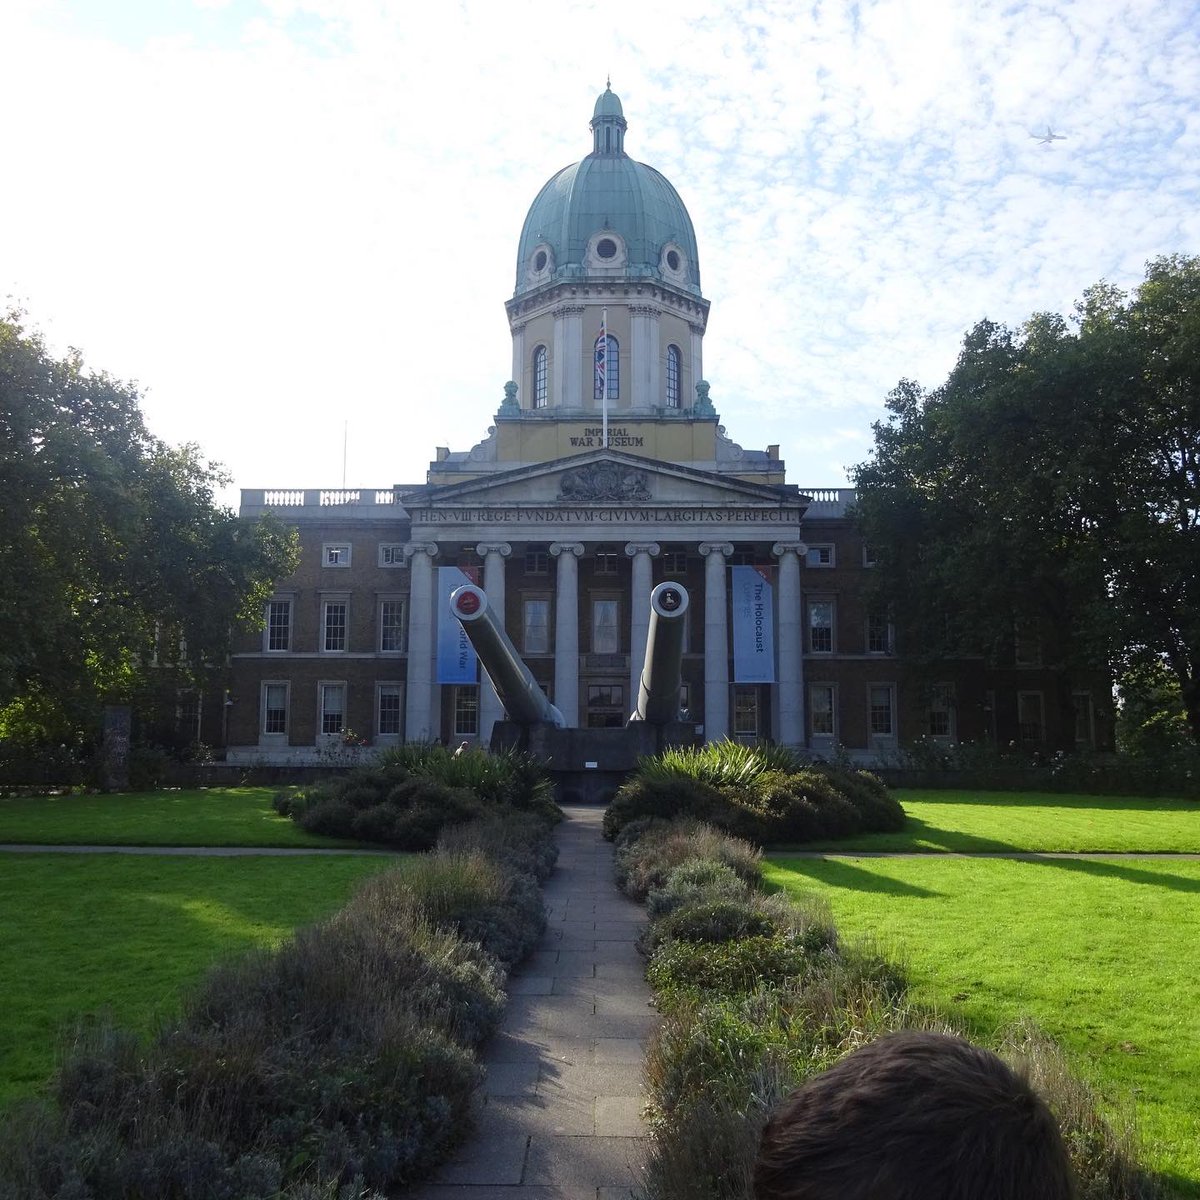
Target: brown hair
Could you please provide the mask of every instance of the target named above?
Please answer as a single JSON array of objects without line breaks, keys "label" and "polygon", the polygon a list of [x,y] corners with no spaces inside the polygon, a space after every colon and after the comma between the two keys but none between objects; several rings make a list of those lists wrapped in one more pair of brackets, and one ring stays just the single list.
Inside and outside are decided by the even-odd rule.
[{"label": "brown hair", "polygon": [[806,1083],[785,1100],[764,1129],[754,1170],[755,1200],[1071,1200],[1076,1194],[1073,1174],[1057,1121],[1031,1085],[994,1054],[955,1037],[926,1032],[906,1031],[885,1036],[855,1051]]}]

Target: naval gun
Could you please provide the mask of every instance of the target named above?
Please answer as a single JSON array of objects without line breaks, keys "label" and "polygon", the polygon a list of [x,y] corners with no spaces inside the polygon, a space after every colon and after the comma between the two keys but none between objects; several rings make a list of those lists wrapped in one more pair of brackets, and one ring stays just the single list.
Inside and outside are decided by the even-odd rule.
[{"label": "naval gun", "polygon": [[684,585],[671,581],[658,584],[650,593],[650,617],[645,658],[640,677],[636,708],[623,728],[568,728],[561,712],[547,698],[511,642],[483,590],[472,583],[460,586],[449,597],[451,613],[460,621],[506,711],[507,720],[497,722],[490,735],[491,750],[522,749],[542,761],[554,779],[560,800],[606,802],[641,757],[655,754],[668,747],[697,743],[697,726],[680,720],[681,673],[688,594]]},{"label": "naval gun", "polygon": [[450,597],[451,612],[460,622],[486,671],[501,702],[512,721],[527,727],[537,723],[545,723],[559,729],[566,728],[566,722],[560,711],[549,701],[516,650],[490,605],[485,592],[475,584],[464,584],[453,591]]}]

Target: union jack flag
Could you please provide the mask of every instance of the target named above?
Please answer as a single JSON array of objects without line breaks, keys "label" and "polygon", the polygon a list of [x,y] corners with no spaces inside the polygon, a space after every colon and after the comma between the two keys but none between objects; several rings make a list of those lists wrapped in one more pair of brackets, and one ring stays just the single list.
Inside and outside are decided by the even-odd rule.
[{"label": "union jack flag", "polygon": [[603,328],[596,340],[594,348],[594,399],[604,399],[606,394],[608,338]]}]

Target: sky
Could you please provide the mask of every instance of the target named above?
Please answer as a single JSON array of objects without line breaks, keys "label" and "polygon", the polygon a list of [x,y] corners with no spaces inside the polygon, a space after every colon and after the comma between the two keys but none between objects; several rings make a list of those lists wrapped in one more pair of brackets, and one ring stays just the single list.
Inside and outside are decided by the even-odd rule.
[{"label": "sky", "polygon": [[168,443],[194,442],[233,477],[219,498],[236,507],[238,487],[374,487],[423,482],[437,445],[465,451],[485,436],[512,370],[505,304],[515,284],[517,242],[526,210],[547,178],[589,152],[591,109],[609,74],[629,122],[625,150],[672,180],[696,225],[703,293],[712,302],[703,367],[728,437],[749,449],[779,443],[792,484],[845,487],[848,467],[867,458],[888,392],[904,377],[935,387],[952,368],[964,333],[983,317],[1016,326],[1036,311],[1069,312],[1099,279],[1130,289],[1157,255],[1200,252],[1200,9],[1194,0],[1066,0],[1057,4],[916,0],[718,3],[689,0],[458,0],[4,0],[0,7],[0,102],[5,132],[0,188],[0,300],[23,309],[56,350],[79,347],[90,367],[139,384],[147,425]]}]

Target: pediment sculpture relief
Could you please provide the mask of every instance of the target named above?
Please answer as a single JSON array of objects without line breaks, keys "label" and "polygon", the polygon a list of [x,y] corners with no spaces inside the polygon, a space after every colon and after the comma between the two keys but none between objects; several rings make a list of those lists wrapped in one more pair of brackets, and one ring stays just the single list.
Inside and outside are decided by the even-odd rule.
[{"label": "pediment sculpture relief", "polygon": [[599,462],[566,471],[562,477],[559,495],[560,500],[601,502],[606,501],[645,501],[651,498],[647,472],[612,462]]}]

